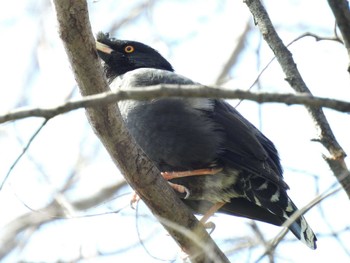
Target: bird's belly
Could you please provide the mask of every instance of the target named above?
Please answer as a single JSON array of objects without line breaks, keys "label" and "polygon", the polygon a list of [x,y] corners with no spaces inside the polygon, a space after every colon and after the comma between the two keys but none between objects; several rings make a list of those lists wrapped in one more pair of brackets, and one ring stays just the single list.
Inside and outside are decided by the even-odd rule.
[{"label": "bird's belly", "polygon": [[242,191],[236,188],[236,183],[240,175],[240,171],[231,169],[227,170],[225,169],[217,174],[209,175],[200,175],[189,177],[174,179],[170,182],[185,186],[186,188],[190,190],[189,200],[205,200],[210,202],[214,204],[218,202],[230,202],[231,198],[242,197]]}]

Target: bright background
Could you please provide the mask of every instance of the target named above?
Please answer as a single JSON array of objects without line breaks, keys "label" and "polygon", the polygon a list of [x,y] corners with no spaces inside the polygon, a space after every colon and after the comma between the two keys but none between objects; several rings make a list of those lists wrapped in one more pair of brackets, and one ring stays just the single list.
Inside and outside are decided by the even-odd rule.
[{"label": "bright background", "polygon": [[[175,1],[170,0],[142,1],[101,0],[88,2],[93,32],[105,31],[118,38],[141,41],[159,50],[172,64],[177,72],[203,84],[213,85],[249,23],[251,27],[239,56],[226,78],[225,88],[247,90],[273,55],[267,45],[263,42],[246,5],[241,1],[198,1]],[[0,194],[0,242],[8,223],[29,212],[38,215],[40,209],[59,196],[67,203],[87,197],[123,179],[89,126],[83,110],[78,110],[53,119],[43,128],[19,163],[13,168]],[[24,242],[5,258],[3,262],[135,262],[181,261],[179,249],[141,202],[136,211],[129,207],[131,189],[126,186],[116,193],[113,199],[107,200],[97,207],[84,211],[70,210],[71,219],[59,219],[17,236],[14,240]],[[6,112],[19,107],[49,107],[80,96],[57,31],[55,14],[51,5],[47,0],[6,1],[0,11],[1,46],[0,53],[0,84],[2,92],[0,99],[0,112]],[[310,140],[318,137],[312,121],[304,107],[275,104],[260,105],[245,100],[237,108],[243,115],[263,131],[276,145],[280,153],[285,172],[285,179],[291,189],[288,194],[300,208],[318,195],[337,182],[321,156],[328,153],[320,144]],[[344,192],[339,192],[310,211],[306,217],[319,239],[317,251],[311,251],[289,234],[276,251],[275,262],[348,262],[350,257],[349,200]],[[289,47],[306,83],[314,95],[350,101],[349,78],[347,71],[348,58],[344,46],[334,41],[318,41],[306,36]],[[334,36],[334,18],[326,1],[283,0],[279,1],[265,0],[265,6],[281,38],[287,44],[305,32],[311,32],[321,36]],[[248,241],[257,239],[247,219],[218,215],[212,219],[217,227],[212,236],[233,262],[256,262],[264,250],[261,244],[250,249]],[[4,180],[7,173],[43,120],[30,118],[0,126],[0,181]],[[276,60],[266,70],[253,90],[284,93],[292,92]],[[350,151],[350,120],[348,115],[325,109],[325,113],[340,144],[346,152]],[[280,228],[261,223],[257,225],[267,240],[273,238]],[[72,175],[76,178],[73,185],[62,194],[62,188]],[[259,262],[269,262],[266,257]]]}]

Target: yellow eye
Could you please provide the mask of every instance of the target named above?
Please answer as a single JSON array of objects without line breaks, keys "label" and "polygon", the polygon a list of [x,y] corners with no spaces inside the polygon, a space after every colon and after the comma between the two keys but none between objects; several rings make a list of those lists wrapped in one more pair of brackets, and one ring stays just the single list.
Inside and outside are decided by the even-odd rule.
[{"label": "yellow eye", "polygon": [[126,53],[132,53],[134,51],[134,47],[130,45],[129,45],[125,47],[124,50]]}]

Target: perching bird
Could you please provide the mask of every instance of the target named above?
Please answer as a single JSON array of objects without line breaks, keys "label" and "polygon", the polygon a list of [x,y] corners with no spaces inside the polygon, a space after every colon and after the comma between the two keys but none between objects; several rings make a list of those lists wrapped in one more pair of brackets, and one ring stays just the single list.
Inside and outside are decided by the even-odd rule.
[{"label": "perching bird", "polygon": [[[234,108],[224,101],[219,99],[193,98],[162,98],[148,101],[123,101],[118,103],[124,120],[128,129],[138,144],[178,192],[184,203],[197,213],[206,214],[210,208],[228,214],[257,220],[279,226],[283,224],[292,214],[298,210],[286,193],[289,188],[283,179],[283,172],[275,145],[247,120]],[[110,38],[108,34],[98,33],[96,43],[98,54],[104,62],[106,75],[112,89],[139,87],[161,84],[197,84],[191,80],[175,73],[170,63],[151,47],[135,41],[126,41]],[[302,215],[289,227],[295,236],[312,249],[316,248],[316,237]]]}]

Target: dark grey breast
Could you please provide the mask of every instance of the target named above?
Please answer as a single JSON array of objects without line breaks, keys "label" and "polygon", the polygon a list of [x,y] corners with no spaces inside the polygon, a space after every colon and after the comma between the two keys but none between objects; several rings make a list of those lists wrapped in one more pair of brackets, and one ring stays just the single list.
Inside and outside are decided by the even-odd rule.
[{"label": "dark grey breast", "polygon": [[[123,117],[129,130],[137,142],[145,152],[156,164],[161,171],[180,171],[204,168],[215,165],[218,155],[222,147],[223,134],[219,126],[207,115],[212,113],[214,108],[215,104],[212,100],[206,99],[165,98],[148,101],[131,101],[131,100],[119,102],[119,106]],[[142,68],[131,71],[123,75],[114,85],[124,88],[128,88],[161,84],[195,84],[189,79],[168,71]]]}]

